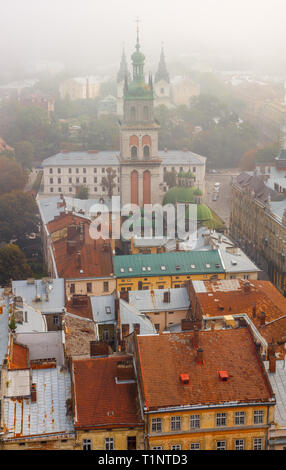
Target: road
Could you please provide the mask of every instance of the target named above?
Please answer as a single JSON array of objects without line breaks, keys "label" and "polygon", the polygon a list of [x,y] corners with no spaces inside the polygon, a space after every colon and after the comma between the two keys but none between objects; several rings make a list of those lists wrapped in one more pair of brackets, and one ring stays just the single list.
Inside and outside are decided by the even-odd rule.
[{"label": "road", "polygon": [[[205,200],[207,205],[216,212],[219,217],[225,222],[227,227],[229,227],[230,215],[230,203],[231,189],[232,177],[237,175],[241,172],[236,169],[223,169],[214,174],[210,173],[206,173],[206,191]],[[220,182],[220,187],[217,200],[213,202],[214,186],[216,182]]]}]

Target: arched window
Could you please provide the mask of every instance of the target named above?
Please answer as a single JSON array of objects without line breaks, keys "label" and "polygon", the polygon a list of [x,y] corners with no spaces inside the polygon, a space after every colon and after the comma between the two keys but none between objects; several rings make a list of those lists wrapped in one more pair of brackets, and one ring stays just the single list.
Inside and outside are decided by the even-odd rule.
[{"label": "arched window", "polygon": [[137,159],[137,148],[136,146],[132,146],[131,149],[131,159]]},{"label": "arched window", "polygon": [[147,145],[145,145],[143,149],[143,154],[145,159],[149,159],[150,157],[150,147]]},{"label": "arched window", "polygon": [[143,111],[143,119],[145,120],[149,120],[149,110],[147,106],[144,106]]},{"label": "arched window", "polygon": [[130,119],[132,120],[136,120],[136,109],[133,105],[130,110]]}]

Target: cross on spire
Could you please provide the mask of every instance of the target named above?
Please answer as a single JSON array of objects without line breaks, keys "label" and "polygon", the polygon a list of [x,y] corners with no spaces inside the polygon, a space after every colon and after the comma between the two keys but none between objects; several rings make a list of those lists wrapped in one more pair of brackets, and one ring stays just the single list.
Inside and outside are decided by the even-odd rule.
[{"label": "cross on spire", "polygon": [[139,48],[139,25],[140,21],[138,17],[137,18],[136,20],[135,20],[137,24],[137,43],[136,47]]}]

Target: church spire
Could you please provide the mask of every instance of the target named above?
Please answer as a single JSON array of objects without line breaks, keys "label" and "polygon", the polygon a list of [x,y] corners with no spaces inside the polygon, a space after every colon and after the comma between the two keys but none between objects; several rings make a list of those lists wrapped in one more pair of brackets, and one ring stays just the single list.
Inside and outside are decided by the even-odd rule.
[{"label": "church spire", "polygon": [[157,82],[161,80],[164,80],[169,83],[170,81],[170,79],[166,64],[165,59],[164,48],[162,43],[160,59],[158,69],[155,76],[155,82]]},{"label": "church spire", "polygon": [[117,76],[117,81],[118,83],[124,80],[127,75],[128,79],[130,78],[130,74],[129,73],[126,59],[125,50],[124,46],[123,45],[122,55],[121,59],[120,66]]},{"label": "church spire", "polygon": [[139,32],[139,19],[137,19],[137,39],[135,49],[136,47],[136,52],[133,53],[131,57],[132,61],[133,69],[133,81],[138,82],[144,82],[144,66],[145,58],[144,54],[140,51]]}]

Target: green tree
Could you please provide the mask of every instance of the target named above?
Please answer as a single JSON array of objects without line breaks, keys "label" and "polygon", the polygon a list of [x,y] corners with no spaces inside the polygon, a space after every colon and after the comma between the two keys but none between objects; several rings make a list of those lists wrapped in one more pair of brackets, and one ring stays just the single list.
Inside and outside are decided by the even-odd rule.
[{"label": "green tree", "polygon": [[9,284],[11,279],[16,280],[23,280],[32,275],[31,269],[28,264],[26,258],[24,254],[19,247],[13,244],[8,244],[0,248],[0,285],[4,286]]},{"label": "green tree", "polygon": [[15,156],[17,161],[22,164],[23,167],[31,169],[33,167],[34,155],[34,147],[32,143],[28,141],[20,141],[15,144]]},{"label": "green tree", "polygon": [[89,198],[89,191],[88,187],[84,185],[80,185],[79,187],[78,185],[76,192],[76,196],[78,199],[85,200]]},{"label": "green tree", "polygon": [[165,171],[164,174],[164,182],[168,185],[169,189],[170,189],[176,186],[177,182],[177,174],[175,170],[171,170],[173,171]]},{"label": "green tree", "polygon": [[0,195],[18,189],[23,189],[26,183],[27,179],[26,174],[18,163],[13,159],[6,157],[0,157]]},{"label": "green tree", "polygon": [[20,191],[14,191],[0,196],[0,241],[9,242],[13,239],[17,239],[20,246],[22,246],[26,237],[31,233],[37,231],[39,220],[37,215],[38,213],[36,202],[30,193],[24,193]]},{"label": "green tree", "polygon": [[106,177],[105,175],[102,179],[102,187],[106,190],[107,190],[108,197],[111,198],[113,195],[113,191],[116,186],[115,178],[117,178],[117,174],[115,170],[109,167],[106,171]]}]

